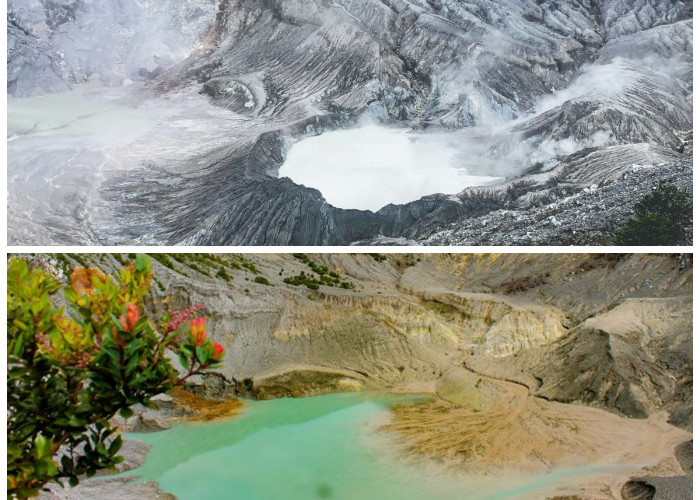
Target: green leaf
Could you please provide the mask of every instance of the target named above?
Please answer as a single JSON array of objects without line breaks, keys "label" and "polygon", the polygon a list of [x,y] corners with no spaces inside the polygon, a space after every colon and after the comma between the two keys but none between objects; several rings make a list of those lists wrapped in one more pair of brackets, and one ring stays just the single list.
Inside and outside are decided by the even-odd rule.
[{"label": "green leaf", "polygon": [[181,365],[184,369],[188,369],[189,365],[189,361],[188,359],[182,351],[178,352],[178,359]]},{"label": "green leaf", "polygon": [[24,347],[23,340],[20,336],[19,339],[18,337],[14,346],[13,353],[14,356],[20,358],[24,350]]},{"label": "green leaf", "polygon": [[34,444],[35,456],[37,460],[40,460],[46,456],[51,455],[52,441],[40,434],[35,437]]},{"label": "green leaf", "polygon": [[206,363],[207,357],[205,352],[203,348],[203,346],[198,346],[196,349],[196,358],[198,362],[203,364]]},{"label": "green leaf", "polygon": [[132,409],[128,407],[125,407],[120,409],[119,414],[121,417],[127,419],[131,417],[134,413]]},{"label": "green leaf", "polygon": [[149,262],[145,255],[141,254],[140,254],[136,256],[135,266],[137,271],[142,272],[147,272],[149,269]]},{"label": "green leaf", "polygon": [[68,420],[68,425],[72,427],[81,427],[85,425],[86,421],[82,418],[81,418],[76,415],[71,415],[69,419]]},{"label": "green leaf", "polygon": [[122,439],[121,435],[117,435],[110,444],[109,447],[109,455],[112,456],[116,454],[121,449],[122,443]]}]

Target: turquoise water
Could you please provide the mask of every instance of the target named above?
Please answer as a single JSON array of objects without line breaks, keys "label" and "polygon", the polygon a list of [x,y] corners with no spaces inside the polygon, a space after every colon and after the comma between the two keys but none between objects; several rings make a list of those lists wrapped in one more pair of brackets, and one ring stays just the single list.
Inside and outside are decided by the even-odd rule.
[{"label": "turquoise water", "polygon": [[379,397],[362,394],[337,394],[310,398],[250,402],[243,415],[226,421],[178,425],[167,431],[150,434],[133,434],[126,437],[152,444],[145,466],[126,474],[141,476],[141,480],[156,480],[164,490],[174,494],[181,500],[269,500],[274,499],[297,500],[331,499],[338,500],[494,500],[518,498],[524,494],[555,483],[568,476],[593,472],[593,469],[581,469],[536,476],[522,476],[508,474],[507,478],[481,475],[460,475],[442,466],[399,456],[395,436],[376,432],[376,424],[388,415],[388,407],[397,397]]}]

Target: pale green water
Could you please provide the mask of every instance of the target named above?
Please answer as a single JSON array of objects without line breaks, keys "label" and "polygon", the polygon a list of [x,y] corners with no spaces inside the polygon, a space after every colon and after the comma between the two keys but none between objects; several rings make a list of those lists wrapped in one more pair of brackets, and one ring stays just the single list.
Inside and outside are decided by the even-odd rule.
[{"label": "pale green water", "polygon": [[394,436],[376,432],[376,423],[387,416],[387,406],[397,398],[379,397],[362,394],[340,394],[308,398],[250,402],[244,414],[231,420],[202,424],[178,425],[164,432],[126,436],[152,444],[152,448],[143,467],[127,474],[142,476],[142,480],[157,480],[163,489],[174,494],[181,500],[269,500],[273,499],[296,500],[332,499],[339,500],[494,500],[515,498],[561,481],[569,476],[596,472],[595,467],[536,476],[520,476],[510,473],[502,476],[462,475],[441,466],[400,457]]}]

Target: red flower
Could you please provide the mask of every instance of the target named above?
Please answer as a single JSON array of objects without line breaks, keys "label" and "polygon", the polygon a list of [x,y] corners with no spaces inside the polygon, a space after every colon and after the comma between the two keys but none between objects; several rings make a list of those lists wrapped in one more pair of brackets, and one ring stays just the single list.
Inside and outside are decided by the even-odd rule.
[{"label": "red flower", "polygon": [[127,304],[126,309],[126,318],[123,314],[119,319],[122,329],[125,331],[133,331],[134,328],[139,318],[139,313],[138,306],[131,304]]},{"label": "red flower", "polygon": [[211,341],[214,349],[212,357],[213,360],[219,362],[224,352],[224,347],[219,343],[215,341]]},{"label": "red flower", "polygon": [[193,319],[190,323],[190,327],[191,333],[195,346],[200,346],[205,343],[207,337],[206,324],[206,318],[202,317]]},{"label": "red flower", "polygon": [[139,319],[139,310],[137,306],[133,304],[128,304],[126,313],[127,319],[127,324],[130,330],[134,328]]}]

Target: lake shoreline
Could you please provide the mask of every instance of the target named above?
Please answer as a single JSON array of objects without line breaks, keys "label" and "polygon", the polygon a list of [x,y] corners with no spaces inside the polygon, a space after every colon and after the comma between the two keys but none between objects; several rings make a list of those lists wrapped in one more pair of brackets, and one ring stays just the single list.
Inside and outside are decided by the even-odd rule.
[{"label": "lake shoreline", "polygon": [[[546,402],[545,407],[552,404],[570,411],[567,418],[580,414],[599,423],[608,420],[632,425],[638,435],[647,437],[653,428],[661,433],[657,447],[636,449],[637,455],[631,457],[627,446],[627,464],[612,463],[610,458],[588,466],[584,457],[555,457],[557,449],[550,450],[552,457],[540,456],[537,461],[532,460],[534,450],[518,455],[519,446],[501,447],[497,440],[505,439],[512,443],[518,443],[513,435],[497,436],[505,432],[503,425],[496,422],[503,417],[495,413],[471,411],[442,399],[437,391],[431,391],[430,384],[413,384],[400,387],[393,391],[332,394],[320,397],[366,397],[392,398],[392,394],[410,399],[388,404],[389,413],[385,413],[372,424],[372,434],[379,439],[386,437],[392,442],[391,451],[397,461],[441,471],[450,470],[456,475],[472,474],[485,479],[497,478],[503,484],[510,481],[513,488],[533,489],[513,498],[546,498],[587,498],[605,491],[620,490],[629,480],[646,476],[659,476],[664,484],[676,485],[669,478],[681,476],[683,471],[673,455],[673,449],[692,436],[678,428],[674,431],[664,426],[660,414],[644,421],[618,417],[604,411],[582,406]],[[81,499],[94,498],[95,492],[119,490],[120,497],[129,500],[139,498],[173,500],[177,498],[157,481],[121,475],[117,477],[88,480],[72,490],[61,490],[52,486],[52,493],[39,498]],[[479,456],[469,457],[464,451],[475,418],[483,422],[494,419],[492,433],[485,432],[485,439],[494,439],[494,447]],[[191,404],[195,399],[200,408],[199,415],[191,413],[168,418],[171,424],[188,425],[197,422],[212,422],[223,423],[238,420],[246,403],[236,402],[230,415],[221,419],[202,418],[202,414],[211,416],[202,410],[208,400],[196,397],[187,401]],[[145,464],[150,444],[128,441],[124,448],[127,466],[122,471],[133,471]],[[528,417],[533,418],[532,397],[520,394],[514,395],[524,397],[526,402],[508,400],[507,404],[516,416],[526,408]],[[537,478],[560,475],[551,486],[538,487]],[[441,430],[435,428],[435,421],[450,423]],[[172,414],[171,402],[161,403]],[[600,443],[586,448],[591,454]],[[147,437],[152,434],[138,434],[129,437]],[[515,425],[510,431],[524,432]],[[537,451],[546,454],[547,445]],[[621,442],[614,442],[613,447],[621,447]],[[222,403],[213,401],[216,408]],[[486,495],[482,498],[501,498]]]}]

